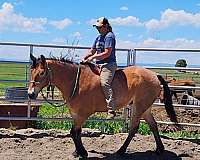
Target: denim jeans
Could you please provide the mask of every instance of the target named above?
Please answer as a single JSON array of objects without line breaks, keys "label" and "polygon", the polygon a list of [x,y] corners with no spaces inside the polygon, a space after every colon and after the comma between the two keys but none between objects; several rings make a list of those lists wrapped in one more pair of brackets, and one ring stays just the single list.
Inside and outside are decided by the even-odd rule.
[{"label": "denim jeans", "polygon": [[115,110],[116,108],[114,100],[112,86],[111,86],[113,78],[114,78],[114,75],[117,68],[117,63],[115,62],[111,62],[113,63],[108,63],[101,65],[101,69],[100,78],[101,85],[106,101],[108,110]]}]

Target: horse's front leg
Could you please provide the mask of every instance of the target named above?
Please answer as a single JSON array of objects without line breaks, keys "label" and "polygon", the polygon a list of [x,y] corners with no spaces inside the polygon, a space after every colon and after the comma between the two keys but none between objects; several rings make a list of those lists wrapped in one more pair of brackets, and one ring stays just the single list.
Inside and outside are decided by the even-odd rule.
[{"label": "horse's front leg", "polygon": [[73,154],[75,156],[81,156],[83,158],[87,158],[88,154],[84,147],[82,143],[81,137],[81,133],[82,129],[81,127],[77,128],[73,126],[71,129],[70,134],[71,132],[71,136],[75,145],[76,150],[75,151]]}]

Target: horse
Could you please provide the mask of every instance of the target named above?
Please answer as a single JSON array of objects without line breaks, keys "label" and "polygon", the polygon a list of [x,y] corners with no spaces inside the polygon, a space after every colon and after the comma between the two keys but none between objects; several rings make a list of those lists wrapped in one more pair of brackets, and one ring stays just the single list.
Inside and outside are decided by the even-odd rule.
[{"label": "horse", "polygon": [[[194,81],[189,79],[180,80],[176,80],[174,77],[173,79],[167,80],[169,86],[190,86],[195,87],[196,85]],[[175,88],[171,88],[170,91],[171,91],[171,95],[172,97],[174,96],[177,101],[178,103],[179,101],[179,97],[178,99],[177,93],[181,93],[186,92],[188,95],[193,96],[194,89],[183,89]],[[164,101],[163,92],[162,90],[159,97],[161,104]]]},{"label": "horse", "polygon": [[[88,158],[88,153],[82,144],[81,135],[82,125],[88,118],[92,114],[96,112],[107,112],[106,101],[103,92],[101,88],[99,75],[93,71],[97,71],[94,66],[87,64],[80,64],[66,60],[64,62],[57,59],[47,59],[42,55],[38,58],[34,57],[31,53],[30,57],[32,61],[30,81],[28,91],[28,95],[30,99],[35,99],[40,91],[49,84],[55,85],[61,92],[65,101],[68,105],[69,110],[73,121],[73,126],[70,131],[75,147],[74,156],[78,156],[84,158]],[[128,146],[138,129],[141,117],[146,121],[154,135],[156,143],[156,153],[161,154],[165,150],[159,134],[157,124],[151,112],[151,106],[160,93],[161,88],[160,84],[164,85],[165,101],[165,108],[170,120],[174,122],[174,124],[178,124],[176,114],[173,107],[169,88],[162,76],[158,75],[152,71],[141,67],[131,66],[122,69],[118,69],[115,74],[112,85],[115,99],[115,104],[118,110],[119,109],[130,104],[132,109],[132,114],[128,136],[123,144],[116,153],[121,155],[125,153]]]}]

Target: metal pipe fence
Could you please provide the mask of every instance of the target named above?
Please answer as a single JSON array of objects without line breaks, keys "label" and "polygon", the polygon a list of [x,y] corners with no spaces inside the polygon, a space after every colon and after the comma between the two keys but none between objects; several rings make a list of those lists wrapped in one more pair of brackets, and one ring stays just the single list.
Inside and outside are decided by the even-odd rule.
[{"label": "metal pipe fence", "polygon": [[[118,48],[115,50],[120,51],[127,52],[127,66],[134,65],[136,64],[136,61],[138,52],[143,51],[161,51],[168,52],[166,51],[173,52],[180,52],[178,51],[185,52],[191,52],[200,53],[200,49],[174,49],[154,48],[142,48],[124,49]],[[34,47],[53,48],[64,48],[83,49],[90,49],[90,47],[74,46],[56,45],[40,44],[20,43],[2,43],[1,41],[0,45],[9,46],[20,46],[29,47],[29,53],[33,53],[34,51]],[[3,117],[5,116],[0,117],[0,120],[32,120],[71,120],[71,117],[61,118],[40,118],[32,117],[31,118],[30,113],[32,102],[28,100],[27,100],[25,104],[23,102],[23,105],[27,106],[27,117]],[[148,69],[153,69],[172,70],[195,71],[200,72],[200,68],[195,68],[175,67],[148,67]],[[29,77],[28,67],[26,70],[26,75],[27,75],[25,80],[0,80],[0,83],[6,83],[15,82],[24,83],[28,83]],[[178,107],[182,107],[190,109],[200,109],[200,106],[188,105],[184,105],[176,104],[173,106]],[[170,86],[170,88],[187,89],[193,89],[200,90],[200,87],[196,87],[176,86]],[[200,124],[193,124],[179,123],[186,126],[193,126],[200,127]],[[106,119],[89,119],[89,121],[103,121]],[[164,122],[158,121],[158,123],[165,124],[172,124],[174,123],[168,122]],[[158,106],[162,106],[165,104],[159,103],[154,103],[154,105]],[[33,105],[40,105],[42,101],[39,101],[41,102]],[[18,101],[18,105],[20,105],[19,103]]]}]

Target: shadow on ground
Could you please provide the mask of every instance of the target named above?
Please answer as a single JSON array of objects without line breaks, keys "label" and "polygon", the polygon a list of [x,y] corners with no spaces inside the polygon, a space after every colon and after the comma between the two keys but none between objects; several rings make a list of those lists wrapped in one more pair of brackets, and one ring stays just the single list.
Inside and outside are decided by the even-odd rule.
[{"label": "shadow on ground", "polygon": [[103,158],[93,157],[88,157],[88,160],[117,160],[121,159],[126,160],[157,160],[182,160],[182,157],[187,157],[187,155],[177,155],[173,152],[169,151],[164,151],[164,153],[163,154],[159,156],[152,151],[140,152],[130,153],[128,152],[121,156],[117,154],[113,154],[104,152],[99,152],[92,150],[93,151],[89,151],[89,152],[97,154],[99,154],[103,155]]}]

